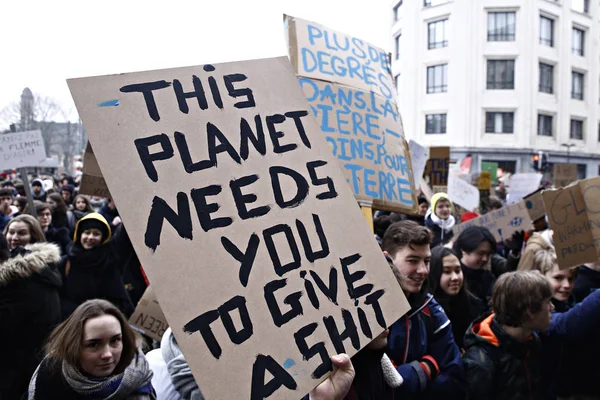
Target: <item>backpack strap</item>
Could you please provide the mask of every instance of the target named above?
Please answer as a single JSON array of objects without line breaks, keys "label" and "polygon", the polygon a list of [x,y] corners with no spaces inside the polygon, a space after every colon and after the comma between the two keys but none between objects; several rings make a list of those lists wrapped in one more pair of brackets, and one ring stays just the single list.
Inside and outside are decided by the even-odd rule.
[{"label": "backpack strap", "polygon": [[65,265],[65,277],[68,277],[71,265],[70,261],[68,258],[67,261]]}]

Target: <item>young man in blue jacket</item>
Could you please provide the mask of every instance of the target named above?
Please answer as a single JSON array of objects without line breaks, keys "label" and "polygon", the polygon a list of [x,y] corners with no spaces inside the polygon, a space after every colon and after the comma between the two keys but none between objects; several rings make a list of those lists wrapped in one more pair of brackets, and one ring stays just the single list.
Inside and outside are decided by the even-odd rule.
[{"label": "young man in blue jacket", "polygon": [[459,350],[454,340],[450,322],[442,308],[427,291],[427,279],[429,272],[431,233],[428,229],[411,221],[403,221],[392,224],[385,233],[382,243],[382,248],[389,263],[411,306],[411,310],[391,326],[388,342],[388,354],[396,366],[399,373],[405,381],[396,391],[396,397],[403,399],[461,399],[465,397],[466,391],[465,376]]}]

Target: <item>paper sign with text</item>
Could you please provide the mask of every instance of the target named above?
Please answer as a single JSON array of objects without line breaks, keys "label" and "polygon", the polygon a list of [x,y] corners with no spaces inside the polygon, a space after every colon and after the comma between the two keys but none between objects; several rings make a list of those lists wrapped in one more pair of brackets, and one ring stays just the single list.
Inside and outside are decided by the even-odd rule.
[{"label": "paper sign with text", "polygon": [[152,288],[148,287],[145,291],[129,320],[129,322],[135,329],[148,336],[160,342],[164,333],[168,327],[168,324],[154,293]]},{"label": "paper sign with text", "polygon": [[512,176],[509,183],[509,191],[508,204],[513,204],[519,201],[529,194],[538,189],[542,178],[542,174],[536,173],[520,173]]},{"label": "paper sign with text", "polygon": [[417,210],[416,190],[408,145],[404,137],[402,124],[395,98],[395,88],[391,74],[389,54],[359,39],[330,29],[316,23],[286,15],[284,24],[289,47],[289,57],[310,107],[333,154],[338,160],[357,200],[372,203],[374,208],[385,210],[404,212]]},{"label": "paper sign with text", "polygon": [[497,175],[499,164],[496,162],[489,162],[483,161],[481,164],[481,171],[484,172],[489,172],[491,175],[491,179],[492,183],[496,183],[497,181]]},{"label": "paper sign with text", "polygon": [[454,235],[457,236],[469,226],[483,226],[489,229],[499,243],[500,242],[510,238],[514,232],[523,230],[526,231],[532,229],[532,222],[525,205],[522,200],[512,205],[493,211],[475,219],[456,225],[453,229]]},{"label": "paper sign with text", "polygon": [[89,142],[88,143],[83,160],[83,167],[81,181],[79,191],[80,194],[84,194],[92,196],[97,196],[106,198],[110,198],[111,196],[101,171]]},{"label": "paper sign with text", "polygon": [[529,214],[531,218],[534,222],[539,219],[544,218],[546,214],[546,209],[545,211],[542,195],[542,191],[541,189],[523,198],[524,201]]},{"label": "paper sign with text", "polygon": [[578,168],[576,164],[554,164],[553,170],[554,180],[554,185],[556,188],[565,187],[578,180]]},{"label": "paper sign with text", "polygon": [[543,191],[542,195],[550,227],[553,231],[553,240],[560,268],[564,269],[581,265],[585,263],[595,263],[599,261],[600,239],[600,183],[600,177],[580,181],[576,184],[567,188]]},{"label": "paper sign with text", "polygon": [[480,197],[479,189],[465,181],[453,173],[450,173],[448,177],[448,196],[451,201],[461,206],[468,211],[472,211],[479,207]]},{"label": "paper sign with text", "polygon": [[354,354],[410,309],[407,302],[372,234],[351,191],[314,118],[287,57],[275,58],[68,80],[69,86],[102,172],[161,307],[204,395],[209,399],[299,399],[326,377],[332,368],[329,357],[340,352]]},{"label": "paper sign with text", "polygon": [[450,147],[430,147],[429,158],[426,165],[425,176],[429,176],[429,184],[431,187],[436,186],[447,186],[450,160]]},{"label": "paper sign with text", "polygon": [[415,141],[411,139],[409,142],[409,147],[414,175],[414,181],[416,187],[420,187],[425,169],[426,164],[429,157],[429,149],[420,145]]},{"label": "paper sign with text", "polygon": [[0,170],[22,168],[20,167],[38,166],[46,159],[46,155],[44,142],[41,131],[38,130],[34,131],[29,131],[5,134],[0,135]]}]

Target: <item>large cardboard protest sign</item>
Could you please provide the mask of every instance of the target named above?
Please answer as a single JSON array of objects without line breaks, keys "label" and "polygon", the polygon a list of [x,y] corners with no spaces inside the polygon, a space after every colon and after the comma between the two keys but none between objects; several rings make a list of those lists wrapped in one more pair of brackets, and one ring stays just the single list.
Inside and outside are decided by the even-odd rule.
[{"label": "large cardboard protest sign", "polygon": [[425,171],[425,175],[429,177],[429,184],[431,187],[436,186],[448,186],[448,179],[450,159],[450,147],[430,147],[429,160],[428,160]]},{"label": "large cardboard protest sign", "polygon": [[532,229],[532,222],[525,205],[522,200],[512,205],[493,211],[475,219],[454,226],[453,230],[455,237],[470,226],[483,226],[489,229],[497,241],[503,241],[510,238],[514,232],[522,230],[527,231]]},{"label": "large cardboard protest sign", "polygon": [[421,145],[415,141],[411,139],[409,142],[409,148],[414,176],[415,187],[419,188],[421,184],[423,178],[423,174],[429,157],[429,149]]},{"label": "large cardboard protest sign", "polygon": [[361,40],[306,20],[285,16],[285,26],[289,49],[289,57],[311,109],[332,152],[339,162],[356,198],[363,202],[372,203],[375,208],[401,212],[417,210],[416,192],[408,146],[404,136],[400,115],[395,100],[395,87],[391,73],[391,61],[388,53]]},{"label": "large cardboard protest sign", "polygon": [[111,197],[111,196],[101,171],[89,142],[88,143],[83,160],[83,166],[81,182],[79,190],[79,194],[85,194],[93,196],[97,196],[107,198]]},{"label": "large cardboard protest sign", "polygon": [[583,180],[572,186],[555,190],[546,190],[542,192],[543,199],[550,226],[553,231],[553,240],[559,265],[563,269],[581,265],[585,263],[594,263],[599,261],[600,241],[600,189],[600,177]]},{"label": "large cardboard protest sign", "polygon": [[565,187],[576,181],[578,178],[578,168],[576,164],[554,164],[553,171],[554,181],[554,185],[556,188]]},{"label": "large cardboard protest sign", "polygon": [[453,202],[461,206],[467,210],[472,211],[479,207],[480,197],[479,189],[462,179],[454,173],[450,173],[448,179],[448,197]]},{"label": "large cardboard protest sign", "polygon": [[137,330],[146,335],[156,340],[160,341],[164,333],[168,327],[167,321],[162,311],[151,286],[148,286],[136,307],[134,312],[129,319],[129,323]]},{"label": "large cardboard protest sign", "polygon": [[509,183],[509,190],[508,203],[513,204],[519,201],[525,197],[533,191],[538,189],[542,178],[542,174],[536,173],[520,173],[512,176]]},{"label": "large cardboard protest sign", "polygon": [[523,202],[524,201],[529,214],[533,222],[537,220],[545,217],[546,213],[544,206],[542,195],[542,190],[540,189],[523,198]]},{"label": "large cardboard protest sign", "polygon": [[43,137],[39,130],[14,133],[0,135],[0,169],[14,169],[23,167],[38,166],[46,159],[46,155]]},{"label": "large cardboard protest sign", "polygon": [[408,303],[373,237],[348,185],[317,124],[287,58],[277,58],[68,80],[69,86],[98,161],[121,216],[166,317],[204,395],[209,399],[299,399],[325,378],[331,369],[330,355],[343,352],[353,355],[409,309]]}]

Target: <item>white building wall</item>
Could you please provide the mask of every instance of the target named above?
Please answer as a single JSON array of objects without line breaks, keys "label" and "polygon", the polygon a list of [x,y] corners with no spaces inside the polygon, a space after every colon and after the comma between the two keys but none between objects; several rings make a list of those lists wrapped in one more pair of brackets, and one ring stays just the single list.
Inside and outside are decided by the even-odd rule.
[{"label": "white building wall", "polygon": [[[537,0],[529,1],[507,0],[454,0],[437,6],[423,7],[423,0],[404,0],[399,9],[398,20],[392,22],[392,44],[397,34],[401,34],[399,60],[393,53],[392,74],[399,75],[399,105],[406,135],[426,146],[450,146],[458,151],[481,153],[480,159],[496,159],[517,160],[517,170],[529,170],[530,156],[534,151],[543,150],[549,152],[552,162],[565,162],[567,150],[562,144],[576,144],[571,149],[571,161],[587,165],[587,176],[597,176],[600,163],[599,120],[600,78],[600,6],[597,0],[591,0],[589,15],[576,12],[571,9],[571,0]],[[487,59],[515,58],[515,90],[486,90]],[[509,42],[487,42],[487,11],[516,11],[516,40]],[[485,111],[514,111],[514,134],[485,134]],[[427,66],[439,64],[448,62],[448,89],[446,93],[426,94]],[[428,50],[428,23],[448,17],[448,47]],[[554,94],[538,92],[539,61],[554,65]],[[431,113],[447,113],[447,134],[425,134],[425,115]],[[554,48],[539,44],[540,28],[540,14],[554,18]],[[571,73],[573,69],[585,73],[584,101],[571,99]],[[545,137],[537,135],[538,110],[554,116],[554,137]],[[572,30],[573,24],[586,31],[584,58],[572,54]],[[584,119],[584,140],[569,139],[571,116]],[[392,7],[399,3],[395,0]]]}]

